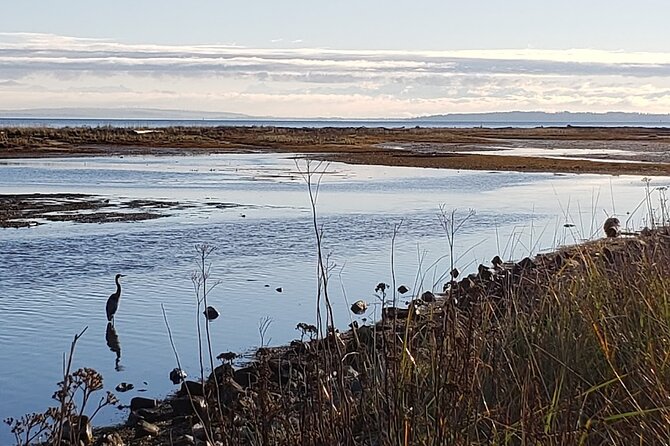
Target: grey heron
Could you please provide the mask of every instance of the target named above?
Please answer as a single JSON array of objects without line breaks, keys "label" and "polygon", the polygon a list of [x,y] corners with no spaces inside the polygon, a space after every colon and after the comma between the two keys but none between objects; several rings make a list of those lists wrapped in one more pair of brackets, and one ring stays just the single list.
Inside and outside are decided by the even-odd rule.
[{"label": "grey heron", "polygon": [[114,316],[118,308],[119,302],[121,295],[121,291],[120,278],[125,276],[122,274],[117,274],[115,277],[116,288],[116,292],[110,295],[107,301],[106,305],[106,309],[107,319],[113,323]]}]

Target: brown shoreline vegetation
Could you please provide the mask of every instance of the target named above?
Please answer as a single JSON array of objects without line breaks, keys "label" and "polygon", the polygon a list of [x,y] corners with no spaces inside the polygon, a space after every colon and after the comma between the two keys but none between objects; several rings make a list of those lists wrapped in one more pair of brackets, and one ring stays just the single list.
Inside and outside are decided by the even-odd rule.
[{"label": "brown shoreline vegetation", "polygon": [[[254,360],[240,368],[232,365],[233,354],[220,354],[221,362],[204,382],[184,381],[179,392],[163,402],[134,397],[127,425],[97,430],[95,444],[102,445],[454,445],[667,444],[670,439],[670,266],[670,227],[661,227],[634,235],[592,241],[512,263],[500,263],[498,258],[468,277],[447,282],[442,293],[417,293],[408,308],[383,306],[381,320],[375,324],[354,323],[349,332],[315,335],[316,327],[299,323],[304,337],[283,348],[259,348]],[[376,288],[381,302],[396,301],[399,294],[382,282]],[[86,445],[94,438],[85,434]]]},{"label": "brown shoreline vegetation", "polygon": [[[515,128],[474,128],[462,129],[440,128],[290,128],[262,127],[174,127],[146,130],[107,127],[89,128],[0,128],[0,158],[66,157],[70,156],[181,155],[259,151],[308,154],[312,157],[346,163],[481,170],[498,170],[540,172],[670,175],[670,129],[626,127],[616,128],[583,127]],[[501,147],[516,148],[540,147],[594,150],[626,150],[625,154],[612,152],[597,159],[582,159],[577,155],[559,158],[478,154],[468,153],[474,151],[500,150]]]}]

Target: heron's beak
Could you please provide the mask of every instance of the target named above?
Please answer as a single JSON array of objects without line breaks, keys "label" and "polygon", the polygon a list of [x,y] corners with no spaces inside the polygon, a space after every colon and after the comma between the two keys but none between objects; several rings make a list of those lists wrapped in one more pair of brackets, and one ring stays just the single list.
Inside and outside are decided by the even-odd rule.
[{"label": "heron's beak", "polygon": [[126,275],[122,274],[120,274],[120,277],[126,277]]}]

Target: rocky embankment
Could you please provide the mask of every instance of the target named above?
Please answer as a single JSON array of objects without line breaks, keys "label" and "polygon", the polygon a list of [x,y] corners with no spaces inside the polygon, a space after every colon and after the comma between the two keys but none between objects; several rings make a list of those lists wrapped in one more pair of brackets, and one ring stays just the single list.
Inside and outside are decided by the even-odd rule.
[{"label": "rocky embankment", "polygon": [[[505,327],[513,319],[536,313],[547,299],[562,299],[561,290],[573,289],[575,280],[587,281],[596,271],[603,280],[622,276],[639,277],[654,275],[646,262],[665,257],[670,250],[670,229],[666,227],[632,235],[612,237],[561,249],[516,262],[503,262],[496,256],[489,265],[480,265],[477,272],[463,277],[455,269],[440,294],[426,291],[412,299],[406,308],[384,307],[380,321],[374,324],[354,323],[346,333],[331,332],[320,338],[314,325],[298,324],[304,337],[284,347],[257,350],[254,360],[241,367],[233,366],[234,353],[218,355],[219,365],[204,381],[185,380],[176,394],[163,401],[135,397],[131,402],[128,422],[122,426],[100,429],[96,434],[98,445],[335,444],[388,444],[382,439],[397,426],[385,424],[404,419],[407,426],[397,428],[409,437],[408,426],[412,426],[412,436],[433,435],[430,423],[421,431],[419,415],[399,413],[394,398],[415,398],[414,407],[425,392],[431,405],[440,394],[453,399],[456,421],[464,409],[459,406],[474,389],[464,372],[479,373],[475,364],[489,361],[499,353],[492,347],[504,348]],[[474,431],[476,436],[486,439],[496,435],[488,421],[497,411],[483,406],[475,391],[473,406],[468,406],[473,413],[488,413],[481,422],[469,421],[452,435]],[[411,371],[426,382],[416,387],[403,377]],[[567,441],[588,431],[571,429],[560,436]],[[376,289],[383,297],[395,291],[381,282]],[[515,371],[511,369],[493,373],[501,381]],[[351,307],[356,314],[367,305],[360,300]],[[481,393],[496,392],[481,383]],[[453,375],[441,370],[446,367],[455,367]],[[593,408],[586,406],[582,418]],[[433,363],[444,360],[444,365],[437,367]],[[497,402],[489,396],[488,405]],[[477,351],[480,340],[484,348]],[[436,377],[445,372],[442,381]],[[397,292],[407,291],[402,285]]]}]

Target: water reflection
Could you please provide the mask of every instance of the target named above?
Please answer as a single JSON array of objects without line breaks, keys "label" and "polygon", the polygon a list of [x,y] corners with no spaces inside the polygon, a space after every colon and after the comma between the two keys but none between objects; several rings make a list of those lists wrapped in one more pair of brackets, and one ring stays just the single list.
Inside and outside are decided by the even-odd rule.
[{"label": "water reflection", "polygon": [[121,346],[119,337],[115,327],[110,321],[107,324],[105,336],[106,343],[110,350],[115,353],[116,357],[115,362],[115,369],[117,372],[123,370],[123,366],[120,364],[121,354]]}]

